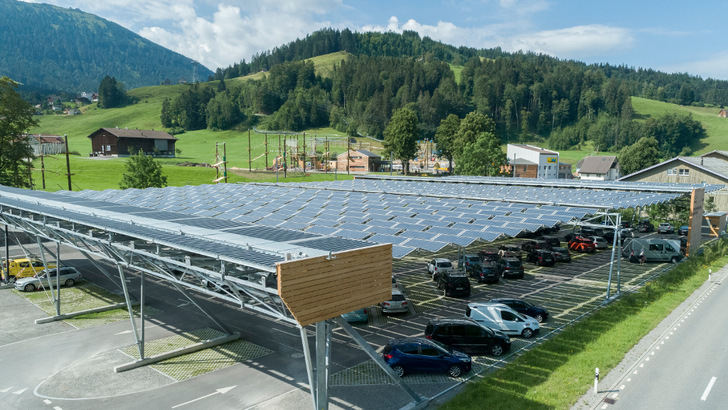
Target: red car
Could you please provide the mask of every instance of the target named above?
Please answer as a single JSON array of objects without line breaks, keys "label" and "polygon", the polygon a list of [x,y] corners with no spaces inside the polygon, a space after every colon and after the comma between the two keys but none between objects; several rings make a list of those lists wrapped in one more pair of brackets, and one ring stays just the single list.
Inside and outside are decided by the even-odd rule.
[{"label": "red car", "polygon": [[593,240],[588,237],[574,236],[569,242],[569,249],[577,252],[586,253],[594,253],[596,250],[596,246]]}]

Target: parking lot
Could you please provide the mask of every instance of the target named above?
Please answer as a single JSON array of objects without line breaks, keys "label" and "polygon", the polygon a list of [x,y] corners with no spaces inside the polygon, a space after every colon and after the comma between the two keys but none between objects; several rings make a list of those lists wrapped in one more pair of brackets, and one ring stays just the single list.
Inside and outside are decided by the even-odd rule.
[{"label": "parking lot", "polygon": [[[113,364],[130,361],[135,349],[127,314],[84,328],[71,322],[34,325],[32,320],[50,313],[39,308],[40,304],[13,290],[2,289],[2,300],[13,300],[12,306],[3,306],[2,322],[14,321],[14,328],[24,327],[24,331],[14,332],[12,338],[0,341],[0,360],[8,369],[35,366],[22,387],[13,378],[0,381],[0,403],[12,403],[24,408],[92,409],[104,404],[108,408],[125,408],[134,403],[144,403],[159,408],[265,408],[310,406],[300,337],[295,327],[247,312],[206,295],[196,295],[200,302],[242,335],[241,344],[211,354],[178,358],[151,369],[139,369],[124,373],[113,373]],[[390,339],[408,336],[422,336],[429,318],[463,317],[468,302],[484,302],[496,297],[518,297],[544,307],[551,312],[538,337],[532,339],[512,338],[513,348],[507,356],[474,356],[473,371],[455,380],[442,374],[410,374],[403,379],[419,393],[430,398],[475,375],[501,365],[523,348],[540,341],[601,305],[605,300],[610,264],[611,248],[591,254],[572,253],[573,261],[540,268],[526,261],[524,279],[502,279],[496,284],[480,284],[471,279],[472,293],[468,298],[444,297],[427,271],[426,262],[434,256],[430,253],[412,254],[393,263],[394,276],[411,303],[409,313],[384,315],[378,307],[370,307],[369,323],[354,326],[376,350]],[[409,400],[366,355],[360,351],[342,329],[334,329],[330,396],[332,408],[399,408]],[[148,290],[148,341],[161,340],[161,350],[180,343],[178,339],[193,340],[212,326],[208,319],[196,311],[165,283],[155,283]],[[61,349],[51,361],[24,361],[13,354],[30,339],[38,346],[55,346],[60,340],[99,341],[90,349]],[[670,269],[672,264],[636,264],[622,260],[620,274],[622,292],[627,291]],[[71,257],[88,280],[118,296],[119,292],[89,264],[79,257]],[[465,252],[474,253],[508,243],[521,244],[525,239],[514,239],[472,246]],[[458,249],[452,248],[435,256],[457,260]],[[89,382],[88,374],[104,373],[103,384]],[[611,294],[617,292],[617,271],[615,266]],[[142,384],[134,383],[130,374],[144,375]],[[231,390],[205,397],[208,393],[235,385]],[[131,278],[130,288],[134,290],[139,278]],[[85,384],[74,383],[74,377],[83,377]],[[22,315],[10,316],[12,309],[23,311]],[[87,292],[87,298],[98,297],[99,292]],[[142,391],[145,395],[131,396],[127,394]],[[210,365],[224,362],[224,366]]]}]

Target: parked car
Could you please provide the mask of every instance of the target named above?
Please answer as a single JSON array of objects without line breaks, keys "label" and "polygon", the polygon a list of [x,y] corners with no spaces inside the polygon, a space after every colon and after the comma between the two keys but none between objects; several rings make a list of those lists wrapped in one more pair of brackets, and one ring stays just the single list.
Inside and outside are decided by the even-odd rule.
[{"label": "parked car", "polygon": [[501,260],[500,264],[502,269],[502,278],[517,278],[521,279],[524,277],[525,271],[523,266],[520,260],[515,258],[506,258]]},{"label": "parked car", "polygon": [[577,252],[584,253],[593,253],[596,251],[596,247],[592,239],[589,237],[574,236],[568,243],[569,245],[569,249]]},{"label": "parked car", "polygon": [[505,245],[501,245],[499,249],[498,254],[500,258],[510,258],[514,257],[522,261],[522,251],[521,246],[513,244],[507,244]]},{"label": "parked car", "polygon": [[[48,263],[44,266],[42,259],[32,258],[19,258],[17,259],[9,259],[3,263],[3,271],[8,278],[12,281],[21,278],[32,277],[47,268],[48,269],[56,268],[56,264],[52,263]],[[8,262],[9,260],[9,268],[8,266]]]},{"label": "parked car", "polygon": [[475,320],[477,323],[495,330],[499,330],[508,335],[520,336],[527,339],[532,337],[540,331],[540,324],[533,318],[524,316],[506,305],[499,303],[469,303],[466,308],[466,317]]},{"label": "parked car", "polygon": [[343,314],[342,317],[350,323],[367,323],[369,317],[367,308],[361,308],[348,313]]},{"label": "parked car", "polygon": [[451,271],[447,273],[441,274],[438,278],[438,288],[442,293],[443,296],[461,297],[469,297],[471,293],[471,289],[470,282],[465,273],[456,271]]},{"label": "parked car", "polygon": [[502,274],[503,268],[499,263],[493,262],[486,262],[478,266],[478,269],[472,271],[470,276],[476,278],[478,283],[498,283],[500,278]]},{"label": "parked car", "polygon": [[47,287],[50,279],[50,286],[55,287],[57,282],[68,287],[72,286],[83,278],[81,274],[75,267],[60,267],[60,275],[56,274],[59,269],[55,268],[42,271],[34,277],[29,277],[17,279],[14,285],[17,290],[30,292]]},{"label": "parked car", "polygon": [[680,226],[680,227],[678,230],[678,234],[682,236],[684,236],[688,235],[689,230],[689,226],[685,225],[684,226]]},{"label": "parked car", "polygon": [[596,249],[607,249],[608,247],[608,243],[606,239],[600,236],[591,236],[593,237],[589,237],[592,239]]},{"label": "parked car", "polygon": [[534,305],[521,299],[511,298],[495,298],[488,301],[492,303],[501,303],[524,315],[535,318],[540,324],[548,319],[549,315],[548,311],[543,307]]},{"label": "parked car", "polygon": [[561,242],[557,236],[543,236],[541,239],[545,241],[549,244],[551,248],[555,247],[559,247]]},{"label": "parked car", "polygon": [[439,276],[443,273],[452,271],[453,267],[452,263],[449,259],[443,258],[434,258],[427,264],[428,271],[431,276],[433,281],[436,281]]},{"label": "parked car", "polygon": [[404,294],[401,290],[393,288],[392,291],[392,299],[385,301],[380,304],[383,313],[404,313],[409,311],[409,302]]},{"label": "parked car", "polygon": [[451,349],[441,343],[434,340],[423,338],[404,338],[390,341],[383,347],[382,357],[395,373],[401,377],[410,372],[444,372],[452,377],[458,377],[471,370],[472,362],[471,357],[465,353]]},{"label": "parked car", "polygon": [[647,219],[643,219],[638,223],[637,228],[638,232],[643,233],[647,233],[652,232],[654,231],[654,227],[652,223]]},{"label": "parked car", "polygon": [[480,255],[481,262],[486,262],[490,261],[493,262],[497,262],[501,259],[498,252],[493,250],[483,250],[479,252],[479,257]]},{"label": "parked car", "polygon": [[553,255],[556,262],[571,262],[571,255],[568,249],[563,247],[554,247],[552,250]]},{"label": "parked car", "polygon": [[476,269],[476,268],[481,262],[479,254],[461,254],[458,260],[458,269],[466,272],[470,272]]},{"label": "parked car", "polygon": [[544,249],[551,250],[551,245],[547,241],[539,239],[540,240],[532,240],[524,242],[521,246],[522,250],[526,252],[530,252],[536,249]]},{"label": "parked car", "polygon": [[527,260],[534,263],[538,266],[553,266],[556,262],[553,254],[551,251],[543,249],[535,249],[528,254]]},{"label": "parked car", "polygon": [[448,346],[451,348],[471,354],[489,354],[495,356],[500,356],[510,351],[511,345],[510,337],[500,331],[487,328],[470,319],[456,318],[440,318],[438,319],[431,319],[426,326],[424,334],[426,338],[435,340]]},{"label": "parked car", "polygon": [[674,233],[674,229],[672,225],[670,223],[664,222],[659,224],[657,231],[658,234],[662,233],[663,234],[669,234]]}]

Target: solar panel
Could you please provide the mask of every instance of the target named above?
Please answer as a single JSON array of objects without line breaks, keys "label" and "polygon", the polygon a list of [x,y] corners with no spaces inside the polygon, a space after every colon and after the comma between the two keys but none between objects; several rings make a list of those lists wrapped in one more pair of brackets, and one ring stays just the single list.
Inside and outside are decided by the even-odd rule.
[{"label": "solar panel", "polygon": [[435,252],[439,251],[449,244],[446,242],[441,242],[430,240],[424,240],[415,238],[411,238],[401,244],[405,246],[422,249],[431,252]]},{"label": "solar panel", "polygon": [[376,234],[367,239],[370,241],[381,243],[401,244],[401,243],[406,241],[408,238],[397,236],[381,234]]}]

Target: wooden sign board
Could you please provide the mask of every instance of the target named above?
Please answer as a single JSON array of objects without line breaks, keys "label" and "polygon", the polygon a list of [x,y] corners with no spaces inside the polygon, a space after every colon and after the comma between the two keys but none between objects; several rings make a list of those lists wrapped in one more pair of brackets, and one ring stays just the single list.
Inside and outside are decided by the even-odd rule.
[{"label": "wooden sign board", "polygon": [[700,246],[701,242],[702,227],[703,219],[704,188],[697,188],[692,191],[691,200],[691,205],[689,221],[689,228],[687,242],[687,247],[686,256],[690,256],[693,249],[697,250]]},{"label": "wooden sign board", "polygon": [[331,254],[331,258],[324,256],[281,262],[277,264],[278,294],[298,323],[302,326],[333,318],[352,311],[377,304],[391,298],[392,258],[392,244],[386,244]]}]

